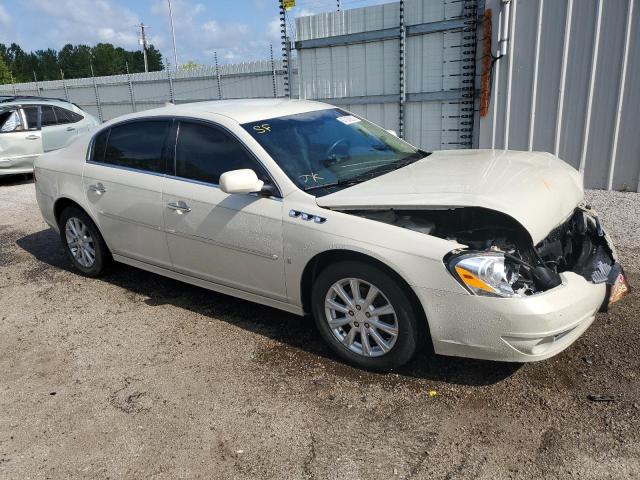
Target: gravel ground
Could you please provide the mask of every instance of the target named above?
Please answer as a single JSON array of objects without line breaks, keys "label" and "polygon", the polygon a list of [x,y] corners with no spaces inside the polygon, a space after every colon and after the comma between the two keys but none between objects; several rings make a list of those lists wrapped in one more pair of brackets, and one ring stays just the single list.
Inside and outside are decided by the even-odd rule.
[{"label": "gravel ground", "polygon": [[[103,279],[86,279],[71,270],[57,237],[41,220],[33,195],[33,184],[2,182],[0,190],[0,478],[164,478],[385,479],[396,478],[453,479],[553,478],[610,479],[640,478],[640,326],[637,319],[640,297],[635,293],[609,313],[599,315],[593,326],[570,349],[542,363],[518,365],[421,355],[398,374],[372,374],[341,365],[320,342],[311,321],[123,266]],[[604,214],[606,224],[621,246],[632,284],[640,283],[639,195],[589,192],[589,201]],[[612,402],[591,402],[588,394],[612,395]]]},{"label": "gravel ground", "polygon": [[628,269],[640,270],[640,194],[629,192],[606,191],[598,190],[588,190],[586,194],[586,202],[590,205],[602,216],[604,225],[608,233],[612,236],[622,263]]}]

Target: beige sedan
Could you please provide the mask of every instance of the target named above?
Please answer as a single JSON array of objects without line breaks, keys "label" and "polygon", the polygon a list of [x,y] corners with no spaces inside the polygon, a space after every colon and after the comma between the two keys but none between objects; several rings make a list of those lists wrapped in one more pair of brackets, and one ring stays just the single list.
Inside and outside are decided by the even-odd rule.
[{"label": "beige sedan", "polygon": [[88,276],[99,276],[113,260],[192,284],[298,314],[312,313],[321,336],[342,359],[366,369],[389,370],[408,362],[420,346],[429,346],[438,354],[521,362],[545,359],[565,349],[589,327],[597,311],[622,297],[629,289],[613,248],[595,212],[583,207],[582,179],[576,170],[554,156],[543,153],[478,150],[424,152],[362,118],[333,106],[317,102],[275,99],[222,101],[166,107],[117,118],[63,150],[36,160],[36,194],[44,219],[57,231],[74,266]]}]

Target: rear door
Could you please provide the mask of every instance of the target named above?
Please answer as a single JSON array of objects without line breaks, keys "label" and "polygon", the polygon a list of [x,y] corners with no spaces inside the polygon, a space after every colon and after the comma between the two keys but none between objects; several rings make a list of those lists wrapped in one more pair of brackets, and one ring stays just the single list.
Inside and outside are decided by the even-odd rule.
[{"label": "rear door", "polygon": [[113,253],[162,267],[171,267],[164,228],[162,196],[162,182],[166,168],[166,152],[167,138],[172,122],[166,119],[144,119],[118,124],[97,134],[93,142],[91,156],[84,169],[83,179],[85,191],[92,214],[98,223],[102,234]]},{"label": "rear door", "polygon": [[166,177],[163,189],[164,218],[171,257],[176,271],[242,290],[285,301],[286,295],[284,276],[282,226],[282,199],[250,194],[227,194],[218,187],[219,176],[226,171],[244,168],[252,168],[263,181],[270,182],[270,178],[263,168],[242,144],[226,130],[208,123],[180,120],[175,151],[175,177]]},{"label": "rear door", "polygon": [[29,107],[34,114],[31,118],[32,122],[28,122],[24,111],[19,107],[0,109],[0,173],[15,173],[28,172],[32,170],[34,160],[43,150],[41,133],[38,122],[38,107]]},{"label": "rear door", "polygon": [[70,125],[65,115],[61,115],[60,120],[56,115],[56,107],[49,105],[41,105],[41,119],[42,129],[43,147],[45,152],[59,149],[64,147],[70,143],[75,137],[77,133],[76,128],[72,125]]}]

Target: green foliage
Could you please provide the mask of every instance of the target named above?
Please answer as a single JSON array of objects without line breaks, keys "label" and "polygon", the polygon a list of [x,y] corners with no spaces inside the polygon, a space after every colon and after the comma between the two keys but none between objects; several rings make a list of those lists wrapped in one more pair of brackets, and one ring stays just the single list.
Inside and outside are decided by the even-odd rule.
[{"label": "green foliage", "polygon": [[1,56],[0,57],[0,84],[11,83],[11,73],[8,67]]},{"label": "green foliage", "polygon": [[[100,43],[93,47],[67,44],[59,51],[49,49],[26,53],[19,45],[13,43],[9,46],[0,43],[0,83],[11,83],[11,72],[16,83],[34,81],[34,74],[38,81],[59,80],[64,73],[64,79],[90,77],[92,64],[96,76],[123,74],[127,72],[127,66],[130,73],[144,72],[144,63],[142,51],[129,51],[108,43]],[[161,54],[152,44],[147,50],[149,71],[158,71],[164,68]],[[3,75],[2,63],[7,68],[9,73]]]},{"label": "green foliage", "polygon": [[189,61],[181,65],[180,64],[180,69],[183,70],[189,70],[196,69],[202,67],[202,65],[195,62],[191,60],[189,60]]}]

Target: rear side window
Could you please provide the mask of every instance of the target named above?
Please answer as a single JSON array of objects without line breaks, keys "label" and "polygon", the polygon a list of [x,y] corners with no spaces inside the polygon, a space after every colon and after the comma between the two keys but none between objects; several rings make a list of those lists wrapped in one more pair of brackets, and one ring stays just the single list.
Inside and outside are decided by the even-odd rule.
[{"label": "rear side window", "polygon": [[180,122],[176,148],[176,176],[183,178],[195,180],[218,185],[220,174],[232,170],[248,168],[253,169],[261,180],[268,181],[268,177],[264,171],[253,159],[236,139],[220,129],[204,124],[188,122]]},{"label": "rear side window", "polygon": [[52,106],[46,105],[41,106],[42,116],[42,127],[57,125],[57,120]]},{"label": "rear side window", "polygon": [[165,140],[169,125],[169,121],[141,121],[115,126],[97,135],[94,141],[94,153],[92,157],[94,161],[111,165],[136,169],[157,173],[164,173],[164,167],[163,152]]}]

